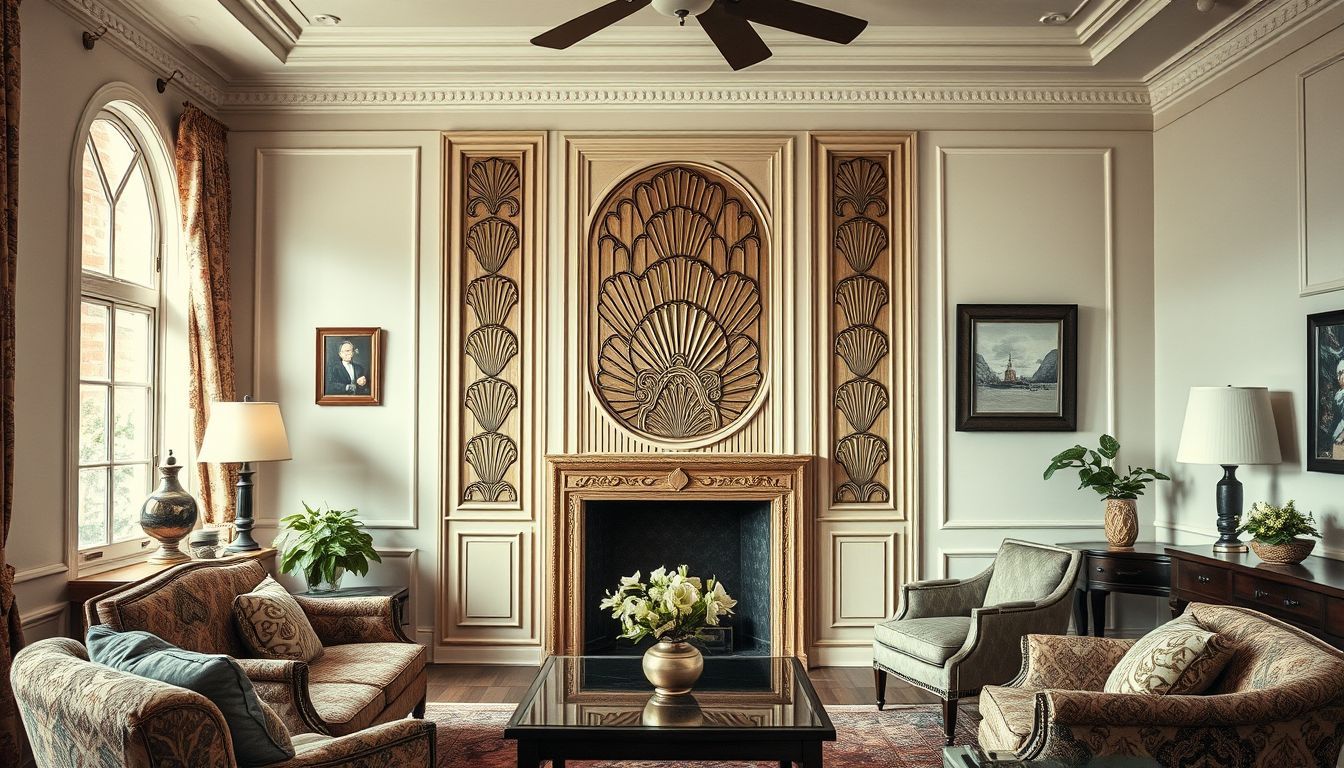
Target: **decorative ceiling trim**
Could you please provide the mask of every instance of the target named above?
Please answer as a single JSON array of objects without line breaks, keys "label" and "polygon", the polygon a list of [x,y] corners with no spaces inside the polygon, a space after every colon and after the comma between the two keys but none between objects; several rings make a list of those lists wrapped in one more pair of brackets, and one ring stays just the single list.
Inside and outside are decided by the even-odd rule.
[{"label": "decorative ceiling trim", "polygon": [[218,0],[222,5],[260,42],[281,61],[285,61],[303,33],[306,16],[291,0]]},{"label": "decorative ceiling trim", "polygon": [[[223,80],[208,65],[182,47],[144,31],[145,20],[137,18],[127,8],[98,0],[50,0],[54,6],[82,22],[108,28],[104,38],[150,70],[166,77],[176,69],[183,73],[173,82],[180,85],[204,107],[217,107],[223,99]],[[210,72],[209,77],[201,72]]]},{"label": "decorative ceiling trim", "polygon": [[1149,78],[1151,98],[1155,115],[1166,110],[1224,72],[1328,11],[1344,4],[1344,0],[1263,0],[1237,23],[1227,27],[1219,34],[1198,44]]},{"label": "decorative ceiling trim", "polygon": [[1150,113],[1148,89],[1142,86],[1103,86],[1006,84],[998,85],[937,85],[900,87],[832,86],[804,87],[782,86],[712,86],[693,88],[678,86],[557,86],[515,87],[473,86],[454,88],[411,87],[332,88],[292,86],[226,92],[221,106],[228,111],[339,111],[348,109],[393,111],[472,108],[493,109],[670,107],[807,109],[812,108],[867,110],[916,106],[998,111],[1030,107],[1049,107],[1068,111]]}]

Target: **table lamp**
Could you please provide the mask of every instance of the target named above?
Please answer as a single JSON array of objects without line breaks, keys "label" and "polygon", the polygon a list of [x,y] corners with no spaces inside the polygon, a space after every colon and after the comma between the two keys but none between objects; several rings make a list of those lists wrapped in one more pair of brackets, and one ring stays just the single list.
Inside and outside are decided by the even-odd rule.
[{"label": "table lamp", "polygon": [[261,546],[252,538],[253,518],[253,475],[252,462],[288,460],[292,458],[278,402],[254,402],[246,397],[243,402],[215,402],[211,404],[209,419],[198,457],[198,462],[221,463],[241,463],[237,485],[235,527],[236,537],[225,551],[232,553],[258,550]]},{"label": "table lamp", "polygon": [[1263,387],[1222,387],[1191,387],[1177,458],[1180,463],[1222,465],[1225,474],[1217,485],[1217,529],[1220,535],[1214,546],[1214,552],[1227,553],[1247,552],[1247,547],[1238,539],[1237,529],[1243,506],[1243,488],[1235,473],[1240,464],[1278,464],[1282,459],[1268,390]]}]

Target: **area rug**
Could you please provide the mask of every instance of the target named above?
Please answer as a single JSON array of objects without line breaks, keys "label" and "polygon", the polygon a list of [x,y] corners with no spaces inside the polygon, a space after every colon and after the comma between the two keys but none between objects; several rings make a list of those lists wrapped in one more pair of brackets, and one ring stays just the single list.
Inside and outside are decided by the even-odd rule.
[{"label": "area rug", "polygon": [[[940,768],[943,741],[940,711],[938,705],[890,706],[881,713],[869,704],[826,707],[837,730],[838,741],[824,744],[825,763],[828,768],[871,768],[878,765],[893,768]],[[514,709],[512,704],[429,704],[425,717],[436,722],[438,739],[438,768],[514,768],[516,761],[516,742],[502,738],[503,729]],[[963,707],[958,719],[956,744],[973,744],[979,719],[973,707]],[[667,768],[674,763],[637,761],[605,762],[569,761],[566,768]],[[690,762],[677,761],[675,765],[690,768],[745,768],[750,763]],[[778,768],[778,763],[770,763],[768,768]]]}]

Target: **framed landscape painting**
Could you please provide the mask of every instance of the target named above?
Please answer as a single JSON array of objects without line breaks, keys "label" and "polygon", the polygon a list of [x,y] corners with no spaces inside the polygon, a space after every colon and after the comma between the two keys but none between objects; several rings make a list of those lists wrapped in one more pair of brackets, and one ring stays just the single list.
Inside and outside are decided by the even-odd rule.
[{"label": "framed landscape painting", "polygon": [[957,431],[1075,431],[1077,427],[1077,305],[1042,305],[979,304],[957,306]]},{"label": "framed landscape painting", "polygon": [[1309,410],[1306,421],[1308,425],[1307,470],[1344,474],[1344,310],[1308,315],[1308,389],[1306,401]]},{"label": "framed landscape painting", "polygon": [[380,348],[381,329],[376,327],[353,328],[318,328],[316,355],[316,404],[321,405],[381,405],[382,371]]}]

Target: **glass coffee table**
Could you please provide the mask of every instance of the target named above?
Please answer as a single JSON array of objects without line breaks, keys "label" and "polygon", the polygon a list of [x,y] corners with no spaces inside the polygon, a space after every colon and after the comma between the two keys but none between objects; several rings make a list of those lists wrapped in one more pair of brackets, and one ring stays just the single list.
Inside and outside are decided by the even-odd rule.
[{"label": "glass coffee table", "polygon": [[658,697],[644,677],[639,656],[569,657],[549,657],[505,728],[505,738],[517,740],[518,768],[536,768],[541,762],[550,760],[555,768],[563,768],[565,760],[663,760],[778,761],[781,767],[822,768],[822,742],[836,740],[836,732],[802,665],[796,658],[748,657],[706,657],[705,670],[692,695],[677,697]]}]

